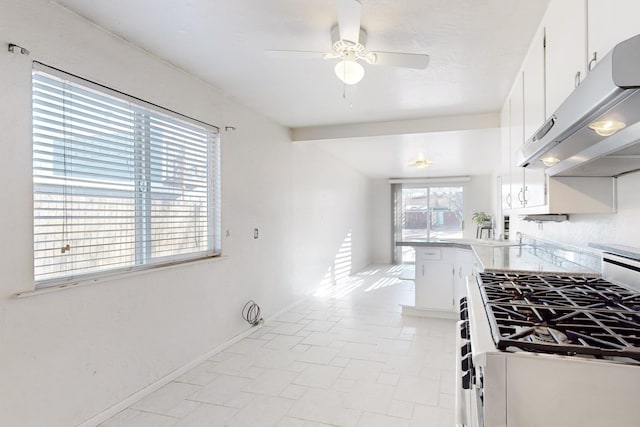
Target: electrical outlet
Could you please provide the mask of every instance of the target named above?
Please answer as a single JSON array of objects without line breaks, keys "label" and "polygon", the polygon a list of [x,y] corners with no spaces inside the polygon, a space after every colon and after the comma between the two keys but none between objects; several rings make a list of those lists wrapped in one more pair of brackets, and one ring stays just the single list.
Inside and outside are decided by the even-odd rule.
[{"label": "electrical outlet", "polygon": [[254,228],[254,239],[258,239],[259,235],[259,230],[258,228]]}]

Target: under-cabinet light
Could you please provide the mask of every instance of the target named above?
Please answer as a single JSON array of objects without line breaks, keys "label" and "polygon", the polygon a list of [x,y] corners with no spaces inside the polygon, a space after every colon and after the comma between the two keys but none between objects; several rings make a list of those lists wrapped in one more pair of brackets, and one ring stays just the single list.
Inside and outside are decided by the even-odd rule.
[{"label": "under-cabinet light", "polygon": [[626,124],[622,122],[614,120],[604,120],[600,121],[597,121],[590,124],[589,128],[595,131],[598,135],[606,137],[612,135],[626,126]]}]

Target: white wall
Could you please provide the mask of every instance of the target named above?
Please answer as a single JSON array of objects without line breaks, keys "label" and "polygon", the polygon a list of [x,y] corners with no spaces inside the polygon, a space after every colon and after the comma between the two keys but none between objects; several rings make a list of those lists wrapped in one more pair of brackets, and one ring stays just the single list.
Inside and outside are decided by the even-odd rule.
[{"label": "white wall", "polygon": [[[350,229],[352,238],[350,258],[354,269],[369,263],[367,210],[370,205],[367,180],[314,148],[291,144],[287,130],[231,101],[225,101],[223,122],[223,97],[219,90],[111,35],[46,0],[6,0],[0,3],[0,40],[19,44],[32,51],[29,57],[0,50],[0,183],[0,221],[3,240],[0,255],[0,424],[4,426],[76,426],[247,329],[239,311],[249,297],[259,302],[265,316],[270,316],[320,285],[323,273],[335,266],[335,257]],[[223,258],[124,276],[83,287],[17,299],[15,293],[33,288],[31,144],[31,60],[37,60],[215,125],[233,125],[238,131],[222,135],[223,229]],[[253,240],[253,228],[260,228],[260,239]],[[293,245],[305,243],[302,254]]]},{"label": "white wall", "polygon": [[[313,290],[320,282],[324,287],[330,286],[340,279],[366,266],[371,260],[370,225],[371,216],[369,212],[371,192],[370,181],[362,175],[340,162],[313,143],[295,143],[293,163],[295,180],[292,187],[295,193],[293,211],[294,249],[293,267],[295,282],[305,286],[304,290]],[[324,248],[331,248],[327,252]]]},{"label": "white wall", "polygon": [[640,198],[637,191],[640,187],[640,172],[619,176],[617,185],[618,195],[618,206],[616,214],[569,215],[569,222],[555,223],[543,223],[541,231],[536,223],[525,222],[516,217],[511,216],[511,238],[514,239],[517,231],[549,240],[585,247],[590,243],[612,243],[640,248]]},{"label": "white wall", "polygon": [[372,252],[372,261],[376,263],[391,263],[393,258],[393,245],[392,240],[393,236],[392,223],[392,200],[391,187],[387,179],[377,179],[372,182],[372,189],[373,193],[371,210],[372,220],[371,224]]}]

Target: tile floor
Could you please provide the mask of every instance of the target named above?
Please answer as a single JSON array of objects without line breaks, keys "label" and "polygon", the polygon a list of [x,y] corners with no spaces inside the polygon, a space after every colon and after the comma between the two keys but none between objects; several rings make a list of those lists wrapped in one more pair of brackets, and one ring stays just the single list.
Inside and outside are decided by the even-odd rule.
[{"label": "tile floor", "polygon": [[327,289],[320,289],[316,295],[257,329],[250,335],[103,423],[102,427],[153,427],[174,426],[185,427],[236,426],[319,427],[323,426],[368,427],[424,427],[453,426],[455,325],[453,321],[402,316],[399,304],[413,303],[413,282],[404,279],[402,266],[371,266]]}]

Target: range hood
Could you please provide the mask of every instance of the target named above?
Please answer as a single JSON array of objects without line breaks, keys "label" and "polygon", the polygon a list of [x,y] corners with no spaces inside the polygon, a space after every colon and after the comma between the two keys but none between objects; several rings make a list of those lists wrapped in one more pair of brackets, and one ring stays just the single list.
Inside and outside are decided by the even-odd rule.
[{"label": "range hood", "polygon": [[[614,177],[640,169],[640,34],[616,45],[596,66],[547,121],[523,146],[518,166],[533,168],[546,167],[545,173],[550,176],[589,176]],[[617,131],[613,129],[616,123],[623,127]]]}]

